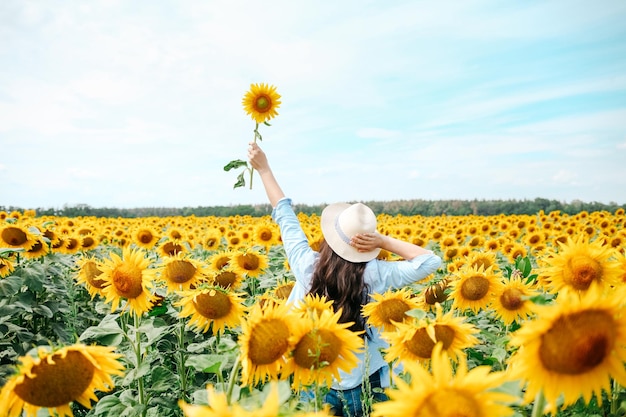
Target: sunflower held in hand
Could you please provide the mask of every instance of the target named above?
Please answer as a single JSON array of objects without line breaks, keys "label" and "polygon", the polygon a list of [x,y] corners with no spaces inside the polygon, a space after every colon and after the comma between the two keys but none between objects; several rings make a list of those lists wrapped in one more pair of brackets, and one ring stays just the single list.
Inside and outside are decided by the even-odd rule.
[{"label": "sunflower held in hand", "polygon": [[[282,97],[276,92],[276,87],[265,83],[251,84],[249,91],[245,95],[242,101],[245,113],[250,115],[255,122],[254,137],[254,141],[263,140],[258,128],[260,124],[270,125],[267,121],[278,115],[277,110],[281,103],[280,98]],[[228,171],[242,167],[244,168],[237,177],[237,180],[233,188],[236,188],[245,186],[245,181],[244,174],[249,171],[250,184],[248,188],[252,189],[252,182],[254,169],[245,161],[240,159],[230,161],[223,169]]]}]

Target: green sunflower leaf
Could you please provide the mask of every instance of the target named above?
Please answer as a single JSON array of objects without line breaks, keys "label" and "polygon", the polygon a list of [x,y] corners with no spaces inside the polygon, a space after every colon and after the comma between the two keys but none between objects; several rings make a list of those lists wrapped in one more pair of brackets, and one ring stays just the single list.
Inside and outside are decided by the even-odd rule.
[{"label": "green sunflower leaf", "polygon": [[228,163],[228,164],[224,166],[224,170],[226,171],[230,171],[232,169],[236,169],[240,167],[245,166],[247,167],[247,162],[239,159],[235,160],[233,160]]},{"label": "green sunflower leaf", "polygon": [[237,181],[233,187],[233,188],[237,188],[245,186],[244,171],[242,171],[237,177]]}]

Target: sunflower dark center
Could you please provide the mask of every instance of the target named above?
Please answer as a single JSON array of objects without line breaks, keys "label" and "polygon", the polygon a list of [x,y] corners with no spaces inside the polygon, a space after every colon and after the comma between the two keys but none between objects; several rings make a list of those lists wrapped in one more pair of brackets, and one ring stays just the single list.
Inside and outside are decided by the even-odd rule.
[{"label": "sunflower dark center", "polygon": [[258,235],[259,239],[266,242],[269,241],[271,241],[272,237],[272,233],[270,230],[264,229]]},{"label": "sunflower dark center", "polygon": [[291,282],[286,284],[280,286],[280,287],[276,288],[275,293],[278,298],[283,299],[287,299],[289,296],[293,288],[294,284],[295,283]]},{"label": "sunflower dark center", "polygon": [[78,239],[71,237],[67,239],[66,249],[67,249],[71,251],[79,247],[80,243],[79,243]]},{"label": "sunflower dark center", "polygon": [[421,407],[417,410],[415,415],[423,415],[449,417],[478,417],[482,416],[481,407],[474,396],[464,391],[451,388],[445,388],[437,391],[426,397]]},{"label": "sunflower dark center", "polygon": [[571,375],[576,375],[588,372],[603,362],[614,346],[615,340],[615,322],[612,316],[602,310],[588,310],[562,316],[554,322],[551,328],[542,336],[539,351],[540,360],[545,368],[556,373]]},{"label": "sunflower dark center", "polygon": [[143,230],[139,232],[138,237],[139,242],[143,244],[147,244],[152,242],[154,238],[154,237],[150,231],[146,230]]},{"label": "sunflower dark center", "polygon": [[163,246],[163,253],[167,254],[169,256],[173,256],[183,251],[183,247],[181,245],[171,242],[166,242]]},{"label": "sunflower dark center", "polygon": [[166,273],[168,280],[174,283],[178,284],[182,284],[187,282],[195,276],[196,272],[196,267],[191,263],[185,260],[175,260],[168,263],[166,267]]},{"label": "sunflower dark center", "polygon": [[11,246],[18,246],[24,244],[28,239],[26,233],[22,230],[16,227],[8,227],[3,230],[1,235],[2,239],[6,243]]},{"label": "sunflower dark center", "polygon": [[143,293],[142,278],[142,271],[135,267],[123,264],[116,267],[113,272],[113,277],[112,281],[119,295],[128,299],[134,299]]},{"label": "sunflower dark center", "polygon": [[425,302],[430,305],[433,305],[437,303],[443,303],[448,297],[445,291],[447,287],[447,282],[443,281],[432,285],[427,288],[424,293]]},{"label": "sunflower dark center", "polygon": [[226,256],[222,257],[220,257],[220,258],[216,260],[215,265],[218,270],[222,269],[228,265],[230,261],[230,258]]},{"label": "sunflower dark center", "polygon": [[451,259],[457,256],[458,252],[458,248],[454,247],[450,247],[452,248],[448,248],[445,252],[445,255],[447,259]]},{"label": "sunflower dark center", "polygon": [[564,273],[564,280],[573,287],[578,290],[587,290],[594,280],[599,281],[602,277],[602,266],[597,260],[585,255],[573,256],[569,261],[566,266]]},{"label": "sunflower dark center", "polygon": [[89,236],[87,236],[83,238],[82,244],[82,248],[92,248],[94,245],[95,247],[96,242],[94,238]]},{"label": "sunflower dark center", "polygon": [[217,274],[214,279],[215,283],[219,286],[223,288],[227,288],[232,286],[236,283],[237,277],[237,276],[234,272],[230,271],[224,271]]},{"label": "sunflower dark center", "polygon": [[271,107],[271,100],[268,96],[262,95],[255,100],[255,104],[254,106],[256,111],[260,112],[264,112],[268,111]]},{"label": "sunflower dark center", "polygon": [[253,254],[243,254],[239,256],[238,255],[237,260],[239,266],[248,271],[253,271],[258,269],[260,264],[259,258]]},{"label": "sunflower dark center", "polygon": [[77,351],[68,351],[65,357],[56,353],[52,357],[53,364],[44,359],[39,364],[32,367],[32,372],[36,378],[25,377],[23,382],[14,387],[14,392],[24,401],[38,407],[58,407],[74,401],[90,387],[95,370],[93,364],[81,353]]},{"label": "sunflower dark center", "polygon": [[[425,328],[420,328],[415,333],[412,338],[405,343],[407,350],[420,358],[427,359],[431,358],[433,348],[435,347],[435,343],[428,334]],[[435,339],[443,344],[442,350],[448,349],[454,340],[455,333],[453,329],[446,325],[435,325]]]},{"label": "sunflower dark center", "polygon": [[516,288],[509,288],[504,290],[500,297],[500,301],[503,307],[508,310],[513,311],[519,310],[523,306],[524,302],[523,295],[522,291]]},{"label": "sunflower dark center", "polygon": [[489,280],[481,275],[475,275],[470,277],[464,281],[461,287],[461,294],[463,298],[471,301],[475,301],[483,299],[486,296],[489,289]]},{"label": "sunflower dark center", "polygon": [[297,344],[293,352],[295,361],[298,366],[305,369],[317,369],[333,363],[339,355],[341,344],[341,340],[329,330],[325,329],[317,329],[306,334]]},{"label": "sunflower dark center", "polygon": [[105,285],[105,281],[97,278],[103,273],[97,266],[96,262],[92,261],[89,261],[83,265],[83,271],[85,275],[87,282],[93,287],[98,289],[102,289]]},{"label": "sunflower dark center", "polygon": [[213,319],[218,319],[226,316],[231,312],[232,306],[230,299],[227,295],[219,291],[212,290],[207,293],[198,294],[193,301],[196,311],[206,318]]},{"label": "sunflower dark center", "polygon": [[384,324],[392,325],[394,321],[397,322],[403,322],[406,317],[405,312],[410,309],[408,305],[404,300],[398,299],[389,299],[381,302],[377,309],[378,313],[382,320]]},{"label": "sunflower dark center", "polygon": [[472,262],[470,266],[479,268],[481,267],[485,270],[491,266],[492,266],[492,261],[486,258],[478,258]]},{"label": "sunflower dark center", "polygon": [[255,325],[251,330],[251,334],[248,345],[248,356],[254,365],[268,365],[278,360],[287,350],[289,345],[288,340],[290,333],[288,327],[282,319],[266,319]]},{"label": "sunflower dark center", "polygon": [[43,249],[43,245],[41,241],[39,240],[27,251],[30,253],[37,253]]}]

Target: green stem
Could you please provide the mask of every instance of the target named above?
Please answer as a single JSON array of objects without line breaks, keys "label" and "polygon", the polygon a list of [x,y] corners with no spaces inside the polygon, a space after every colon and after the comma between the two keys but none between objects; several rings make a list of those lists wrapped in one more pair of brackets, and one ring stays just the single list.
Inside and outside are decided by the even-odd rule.
[{"label": "green stem", "polygon": [[613,380],[612,395],[610,408],[611,414],[612,415],[617,415],[618,405],[618,401],[620,389],[620,384],[614,378]]},{"label": "green stem", "polygon": [[[260,136],[258,130],[259,125],[257,121],[255,124],[254,135],[254,143],[258,142],[257,141],[257,137]],[[254,168],[252,167],[250,167],[250,184],[249,188],[251,191],[253,184],[253,178]]]},{"label": "green stem", "polygon": [[536,396],[533,406],[531,417],[540,417],[544,415],[543,410],[545,406],[545,398],[542,391],[539,391]]},{"label": "green stem", "polygon": [[[137,372],[139,372],[141,367],[142,362],[141,339],[141,334],[139,330],[140,324],[140,317],[136,312],[134,315],[135,339],[136,367]],[[138,383],[138,391],[140,404],[144,406],[142,410],[142,416],[145,417],[146,415],[147,407],[144,389],[144,384],[143,377],[139,377],[137,381]]]},{"label": "green stem", "polygon": [[187,402],[187,373],[185,367],[185,323],[182,317],[179,321],[179,335],[178,339],[179,345],[179,362],[178,366],[181,384],[181,390],[182,400]]},{"label": "green stem", "polygon": [[238,372],[241,366],[241,362],[240,357],[241,356],[237,355],[235,362],[231,371],[231,372],[227,393],[227,402],[230,406],[231,402],[231,398]]},{"label": "green stem", "polygon": [[314,392],[315,402],[314,400],[315,407],[314,411],[317,413],[318,411],[322,409],[322,394],[320,391],[320,384],[316,383],[315,383],[315,387]]}]

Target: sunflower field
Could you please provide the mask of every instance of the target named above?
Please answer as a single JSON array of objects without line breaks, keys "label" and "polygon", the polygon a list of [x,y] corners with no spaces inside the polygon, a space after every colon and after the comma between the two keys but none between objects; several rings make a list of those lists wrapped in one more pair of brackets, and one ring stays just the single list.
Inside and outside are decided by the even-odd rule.
[{"label": "sunflower field", "polygon": [[[364,339],[350,331],[324,298],[310,297],[295,307],[285,302],[295,282],[280,241],[280,232],[269,216],[108,218],[37,216],[34,211],[0,213],[0,416],[329,416],[321,400],[338,372],[355,366],[355,352],[366,347]],[[626,293],[625,210],[610,211],[487,216],[378,216],[378,231],[432,249],[443,261],[441,268],[428,278],[400,290],[371,295],[371,302],[362,308],[369,325],[380,327],[389,347],[382,353],[393,370],[385,402],[374,402],[375,389],[363,383],[365,413],[374,417],[415,416],[626,416]],[[322,239],[318,215],[297,215],[314,250]],[[378,258],[394,262],[396,258],[383,250]]]}]

